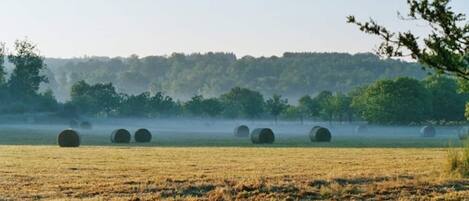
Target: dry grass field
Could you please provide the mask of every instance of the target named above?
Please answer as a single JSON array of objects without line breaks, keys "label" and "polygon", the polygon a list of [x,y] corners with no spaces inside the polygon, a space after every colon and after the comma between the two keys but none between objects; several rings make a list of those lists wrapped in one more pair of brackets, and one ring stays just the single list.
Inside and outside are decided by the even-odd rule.
[{"label": "dry grass field", "polygon": [[442,148],[258,148],[209,148],[104,147],[59,148],[55,146],[0,146],[0,200],[232,200],[360,200],[364,199],[381,200],[460,200],[469,199],[469,180],[448,178],[445,169],[447,150]]}]

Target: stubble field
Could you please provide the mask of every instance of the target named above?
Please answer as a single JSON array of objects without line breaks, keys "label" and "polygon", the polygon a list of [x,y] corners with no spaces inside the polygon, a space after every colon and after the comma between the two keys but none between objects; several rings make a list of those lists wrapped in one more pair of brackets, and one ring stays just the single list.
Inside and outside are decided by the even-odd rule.
[{"label": "stubble field", "polygon": [[0,200],[34,200],[38,199],[51,200],[187,200],[313,200],[319,199],[332,200],[356,199],[395,200],[429,200],[433,199],[450,200],[463,200],[469,198],[469,180],[447,178],[444,165],[446,161],[447,149],[438,148],[294,148],[183,148],[167,147],[163,148],[147,147],[98,147],[60,148],[53,146],[5,146],[0,146]]}]

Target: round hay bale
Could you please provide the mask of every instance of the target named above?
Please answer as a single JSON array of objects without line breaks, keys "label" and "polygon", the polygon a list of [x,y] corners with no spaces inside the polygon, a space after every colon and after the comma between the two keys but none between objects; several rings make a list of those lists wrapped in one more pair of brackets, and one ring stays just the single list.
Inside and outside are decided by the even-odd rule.
[{"label": "round hay bale", "polygon": [[367,133],[368,131],[368,127],[365,125],[358,125],[355,129],[355,133],[358,134]]},{"label": "round hay bale", "polygon": [[420,132],[422,135],[422,137],[435,137],[436,133],[436,131],[434,127],[432,126],[425,126],[421,128]]},{"label": "round hay bale", "polygon": [[79,125],[79,121],[78,121],[74,119],[73,119],[69,121],[69,127],[72,128],[77,128]]},{"label": "round hay bale", "polygon": [[81,142],[80,136],[78,132],[74,130],[70,129],[66,129],[60,133],[59,134],[57,138],[58,145],[61,147],[79,147],[79,146]]},{"label": "round hay bale", "polygon": [[111,142],[114,143],[130,143],[131,137],[131,135],[128,130],[124,129],[117,129],[113,131],[111,135]]},{"label": "round hay bale", "polygon": [[469,128],[465,127],[461,127],[463,128],[460,128],[458,132],[458,136],[460,140],[466,140],[468,138],[469,134]]},{"label": "round hay bale", "polygon": [[152,138],[152,135],[150,131],[144,128],[140,128],[142,129],[139,129],[135,132],[134,137],[136,142],[143,143],[150,142]]},{"label": "round hay bale", "polygon": [[309,134],[309,137],[312,142],[330,142],[331,140],[331,135],[330,131],[326,128],[318,126],[316,126],[312,128]]},{"label": "round hay bale", "polygon": [[257,144],[272,144],[275,140],[275,136],[273,132],[270,128],[256,128],[251,132],[250,136],[252,143]]},{"label": "round hay bale", "polygon": [[234,135],[237,137],[249,137],[249,132],[250,134],[249,128],[245,125],[239,125],[241,126],[237,126],[234,130]]},{"label": "round hay bale", "polygon": [[92,129],[92,124],[88,121],[83,121],[82,123],[81,121],[80,128],[83,129]]}]

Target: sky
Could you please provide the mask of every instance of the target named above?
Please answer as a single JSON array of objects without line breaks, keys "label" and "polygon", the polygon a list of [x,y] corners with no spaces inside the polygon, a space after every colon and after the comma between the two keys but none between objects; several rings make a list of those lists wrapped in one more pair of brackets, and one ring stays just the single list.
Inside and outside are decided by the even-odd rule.
[{"label": "sky", "polygon": [[[0,31],[0,41],[5,42],[10,50],[15,40],[27,38],[37,44],[43,56],[65,58],[86,56],[128,56],[135,53],[140,56],[157,55],[169,55],[174,52],[184,53],[231,52],[239,56],[249,55],[256,56],[264,56],[281,55],[285,52],[346,52],[353,53],[373,51],[378,43],[377,38],[362,33],[355,26],[346,23],[346,16],[353,14],[360,20],[372,18],[394,30],[406,31],[410,29],[423,34],[427,30],[423,23],[404,22],[398,19],[397,12],[406,13],[407,9],[406,0],[163,0],[0,0],[0,17],[3,27]],[[454,0],[451,4],[458,12],[469,14],[469,0]]]}]

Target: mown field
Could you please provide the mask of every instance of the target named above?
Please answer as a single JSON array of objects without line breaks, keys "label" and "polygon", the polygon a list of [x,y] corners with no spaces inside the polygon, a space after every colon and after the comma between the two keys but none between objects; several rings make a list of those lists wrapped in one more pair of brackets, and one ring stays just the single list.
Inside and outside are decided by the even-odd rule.
[{"label": "mown field", "polygon": [[228,147],[224,148],[126,147],[112,147],[90,146],[75,148],[61,148],[54,146],[9,146],[1,145],[0,150],[0,200],[72,200],[76,199],[93,200],[226,200],[238,199],[243,200],[313,200],[317,199],[334,200],[364,199],[387,200],[428,200],[432,199],[449,200],[463,200],[469,198],[469,180],[447,178],[445,173],[446,149],[436,148],[258,148],[240,148]]},{"label": "mown field", "polygon": [[[348,127],[332,127],[333,139],[331,143],[311,143],[305,133],[310,125],[302,127],[285,125],[276,127],[276,142],[271,145],[253,145],[248,138],[233,137],[230,126],[200,126],[193,130],[193,124],[183,124],[172,127],[148,126],[153,133],[153,141],[147,144],[135,143],[115,145],[110,143],[110,132],[121,125],[101,125],[89,130],[80,130],[83,145],[78,148],[58,148],[56,141],[57,134],[66,126],[48,125],[0,125],[0,200],[236,200],[415,200],[469,200],[469,180],[448,176],[446,170],[448,145],[459,147],[460,143],[453,128],[439,128],[435,138],[421,138],[417,128],[371,128],[367,134],[356,134]],[[141,126],[127,126],[131,132]]]}]

